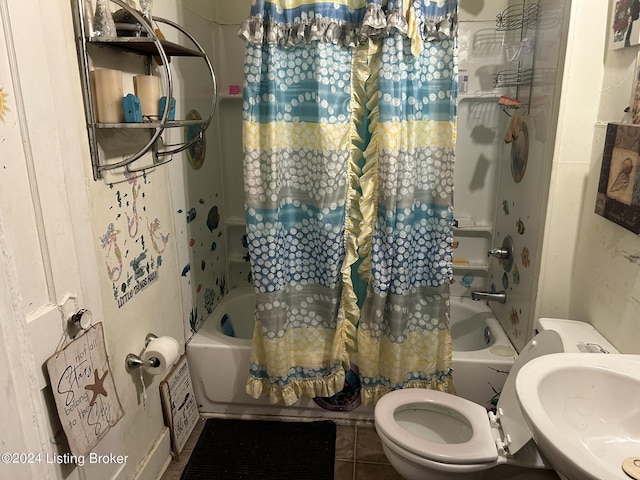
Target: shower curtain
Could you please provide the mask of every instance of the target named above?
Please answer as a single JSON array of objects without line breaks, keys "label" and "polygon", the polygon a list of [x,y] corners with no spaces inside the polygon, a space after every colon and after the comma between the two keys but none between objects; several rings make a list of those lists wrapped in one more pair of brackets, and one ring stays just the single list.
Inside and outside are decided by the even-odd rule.
[{"label": "shower curtain", "polygon": [[[328,2],[305,0],[256,0],[239,33],[246,41],[243,113],[244,182],[248,245],[256,294],[255,323],[247,392],[254,397],[269,396],[271,401],[291,405],[301,397],[328,397],[342,390],[351,355],[357,350],[363,396],[366,404],[393,389],[418,386],[452,392],[451,347],[448,325],[448,289],[452,274],[452,181],[456,127],[457,57],[455,0],[339,0]],[[366,298],[356,296],[353,283],[366,284]]]}]

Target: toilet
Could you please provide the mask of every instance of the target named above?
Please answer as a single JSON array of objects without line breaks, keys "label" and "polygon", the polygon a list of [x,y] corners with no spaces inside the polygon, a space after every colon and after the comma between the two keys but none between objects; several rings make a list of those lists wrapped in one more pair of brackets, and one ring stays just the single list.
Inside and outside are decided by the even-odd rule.
[{"label": "toilet", "polygon": [[[495,478],[537,478],[536,471],[545,479],[543,470],[552,468],[540,454],[521,413],[515,390],[515,379],[521,367],[529,361],[542,355],[565,352],[591,352],[595,355],[618,352],[595,328],[584,322],[549,318],[537,320],[535,335],[522,350],[510,371],[500,396],[496,414],[473,402],[451,394],[419,388],[395,390],[383,396],[376,405],[374,413],[375,426],[389,462],[406,480],[467,480]],[[526,472],[505,476],[486,471],[490,469],[504,469],[506,465],[513,470]]]}]

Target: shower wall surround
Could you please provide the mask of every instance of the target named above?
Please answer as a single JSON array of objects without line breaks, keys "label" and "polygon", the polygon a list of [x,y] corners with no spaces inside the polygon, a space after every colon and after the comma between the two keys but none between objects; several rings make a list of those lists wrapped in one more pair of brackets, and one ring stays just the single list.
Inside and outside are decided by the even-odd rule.
[{"label": "shower wall surround", "polygon": [[492,73],[500,69],[503,62],[503,34],[495,30],[495,14],[506,7],[506,0],[494,0],[481,4],[468,0],[461,0],[459,12],[459,69],[458,126],[454,180],[454,214],[460,225],[454,232],[454,282],[451,287],[452,296],[470,296],[471,290],[484,290],[489,288],[489,260],[486,253],[492,246],[494,216],[500,159],[502,151],[500,143],[505,118],[497,104],[500,93],[492,84]]},{"label": "shower wall surround", "polygon": [[[555,133],[559,78],[557,74],[563,55],[561,34],[568,2],[495,0],[484,2],[480,10],[478,2],[462,0],[460,4],[460,80],[458,142],[455,185],[455,202],[456,218],[476,225],[476,229],[459,229],[456,240],[459,244],[454,257],[456,282],[452,288],[453,294],[468,294],[469,290],[486,289],[508,292],[506,305],[492,303],[491,307],[517,349],[523,348],[531,331],[539,265],[539,253]],[[503,140],[514,114],[515,109],[503,109],[498,103],[501,95],[520,100],[524,124],[516,141],[508,144]],[[486,257],[488,249],[500,247],[506,236],[511,237],[515,245],[513,266],[507,272],[500,260]],[[470,257],[487,264],[487,270],[466,271],[464,259]],[[528,153],[528,163],[523,161],[525,148]],[[533,71],[530,79],[521,72]],[[519,154],[512,158],[512,148]],[[476,248],[470,255],[468,246]],[[528,21],[534,13],[536,21]]]},{"label": "shower wall surround", "polygon": [[[229,85],[242,85],[244,45],[237,35],[240,22],[247,16],[250,9],[250,0],[234,3],[233,8],[216,3],[208,8],[201,2],[192,1],[190,7],[208,15],[212,21],[202,25],[196,24],[187,26],[207,51],[213,63],[217,78],[218,98],[215,116],[206,134],[205,145],[196,152],[187,153],[187,162],[172,162],[168,165],[174,208],[179,269],[185,322],[185,335],[188,339],[201,325],[203,321],[227,292],[234,287],[252,285],[245,238],[244,207],[242,179],[242,94],[229,94]],[[181,92],[185,110],[195,110],[203,117],[207,112],[198,110],[207,107],[206,72],[190,72],[190,76],[182,79],[184,87]],[[178,58],[174,61],[189,61]]]},{"label": "shower wall surround", "polygon": [[495,304],[491,306],[518,351],[526,344],[534,324],[534,309],[537,292],[544,224],[556,129],[560,87],[566,37],[569,2],[542,0],[538,2],[536,22],[527,27],[505,32],[505,58],[510,46],[522,45],[519,61],[508,62],[510,68],[532,68],[531,84],[505,89],[505,95],[518,96],[527,106],[523,108],[524,120],[517,141],[507,144],[500,140],[502,147],[493,247],[499,247],[505,237],[510,236],[514,244],[514,266],[507,272],[499,261],[493,260],[491,268],[491,289],[507,291],[507,301],[505,305]]}]

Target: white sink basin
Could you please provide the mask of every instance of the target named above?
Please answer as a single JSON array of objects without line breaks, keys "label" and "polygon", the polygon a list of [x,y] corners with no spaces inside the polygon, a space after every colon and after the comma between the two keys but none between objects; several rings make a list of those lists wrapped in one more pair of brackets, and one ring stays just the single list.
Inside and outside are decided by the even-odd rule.
[{"label": "white sink basin", "polygon": [[526,422],[541,452],[559,473],[572,480],[629,479],[620,466],[627,457],[640,457],[640,355],[573,353],[546,354],[523,365],[516,378],[516,393]]}]

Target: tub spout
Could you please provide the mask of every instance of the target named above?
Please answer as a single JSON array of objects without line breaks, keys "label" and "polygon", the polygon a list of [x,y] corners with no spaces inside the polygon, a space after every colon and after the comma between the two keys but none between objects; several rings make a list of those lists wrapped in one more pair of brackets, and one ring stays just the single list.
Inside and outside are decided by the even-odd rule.
[{"label": "tub spout", "polygon": [[485,291],[472,291],[471,296],[472,300],[477,301],[483,300],[487,302],[487,305],[491,301],[497,302],[502,304],[506,303],[506,292],[504,291],[493,292]]}]

